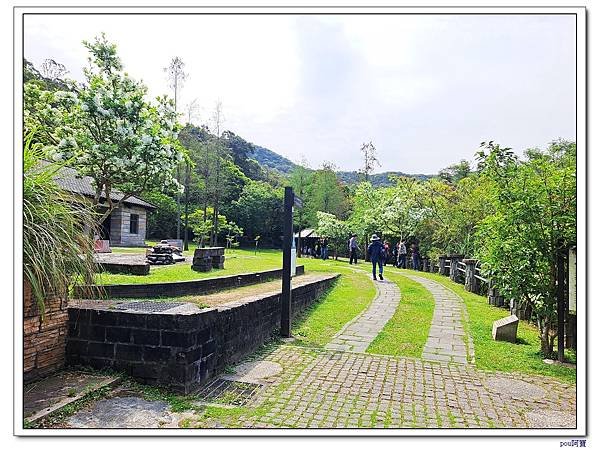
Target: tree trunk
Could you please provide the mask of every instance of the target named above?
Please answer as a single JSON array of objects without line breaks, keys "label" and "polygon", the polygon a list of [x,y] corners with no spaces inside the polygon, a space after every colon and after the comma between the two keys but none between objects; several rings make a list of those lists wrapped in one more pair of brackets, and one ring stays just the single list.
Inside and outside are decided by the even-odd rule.
[{"label": "tree trunk", "polygon": [[553,340],[550,339],[550,322],[547,318],[543,318],[545,319],[538,320],[538,324],[539,328],[540,336],[541,352],[544,357],[551,357],[553,352]]},{"label": "tree trunk", "polygon": [[189,163],[186,163],[186,172],[185,191],[185,195],[184,218],[184,250],[187,251],[189,250],[188,239],[188,221],[189,199],[189,191],[190,171],[190,167]]},{"label": "tree trunk", "polygon": [[[176,198],[177,204],[177,222],[176,235],[176,239],[180,239],[181,231],[181,204],[180,195],[181,197],[179,190],[177,190],[177,194]],[[176,173],[176,177],[178,183],[180,179],[180,173],[179,166],[177,166]]]}]

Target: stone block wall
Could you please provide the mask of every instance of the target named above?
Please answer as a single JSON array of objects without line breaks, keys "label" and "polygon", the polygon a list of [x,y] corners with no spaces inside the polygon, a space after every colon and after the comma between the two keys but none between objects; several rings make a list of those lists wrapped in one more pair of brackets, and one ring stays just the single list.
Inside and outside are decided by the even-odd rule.
[{"label": "stone block wall", "polygon": [[67,298],[53,297],[46,300],[43,320],[32,293],[30,285],[25,281],[24,286],[24,328],[23,335],[24,365],[23,369],[25,382],[33,381],[49,374],[63,367],[65,360],[65,347],[67,332],[68,315],[67,310]]},{"label": "stone block wall", "polygon": [[[149,384],[165,385],[182,392],[188,393],[194,391],[204,382],[221,373],[227,365],[235,363],[254,351],[270,338],[280,325],[280,294],[257,298],[252,298],[222,307],[200,310],[190,305],[185,306],[193,309],[181,313],[180,306],[160,313],[121,311],[107,307],[105,302],[85,302],[69,307],[69,333],[67,343],[67,364],[90,366],[99,369],[108,368],[124,372]],[[295,287],[292,293],[292,309],[297,315],[326,291],[338,277],[333,275]]]},{"label": "stone block wall", "polygon": [[162,384],[183,392],[190,392],[192,386],[196,380],[205,380],[209,371],[214,365],[215,340],[213,336],[216,310],[212,309],[195,314],[154,314],[139,312],[105,310],[81,307],[70,307],[69,312],[69,335],[66,348],[68,365],[88,366],[98,369],[111,369],[124,372],[149,384]]}]

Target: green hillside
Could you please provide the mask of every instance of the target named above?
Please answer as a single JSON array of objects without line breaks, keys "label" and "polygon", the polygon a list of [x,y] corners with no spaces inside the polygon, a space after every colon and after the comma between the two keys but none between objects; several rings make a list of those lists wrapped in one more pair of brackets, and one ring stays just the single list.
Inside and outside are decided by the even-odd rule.
[{"label": "green hillside", "polygon": [[[289,175],[297,165],[287,158],[261,146],[253,145],[253,151],[249,153],[249,157],[257,161],[263,167],[271,169],[285,175]],[[369,179],[374,186],[387,186],[393,184],[389,176],[397,176],[412,177],[421,180],[426,180],[434,175],[418,174],[409,174],[401,172],[389,171],[370,175]],[[336,173],[341,182],[348,185],[356,184],[362,181],[362,175],[355,171],[338,171]]]},{"label": "green hillside", "polygon": [[278,171],[283,174],[290,174],[297,165],[290,160],[266,148],[257,145],[253,145],[253,152],[249,156],[261,165]]},{"label": "green hillside", "polygon": [[[409,174],[401,172],[390,171],[381,173],[373,174],[369,176],[369,181],[375,186],[388,186],[394,184],[390,178],[391,177],[408,177],[415,178],[419,180],[425,180],[434,176],[433,175],[417,174]],[[357,171],[339,171],[336,172],[339,179],[344,183],[349,185],[358,183],[363,181],[363,175],[358,173]]]}]

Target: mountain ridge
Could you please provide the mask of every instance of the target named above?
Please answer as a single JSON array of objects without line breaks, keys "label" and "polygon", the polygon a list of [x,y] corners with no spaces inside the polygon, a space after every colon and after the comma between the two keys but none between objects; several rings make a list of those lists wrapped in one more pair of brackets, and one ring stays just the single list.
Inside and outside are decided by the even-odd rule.
[{"label": "mountain ridge", "polygon": [[[287,158],[267,148],[253,144],[253,151],[249,156],[257,161],[259,164],[275,170],[283,175],[289,175],[299,165]],[[384,186],[394,184],[390,176],[415,178],[420,180],[424,180],[436,176],[428,174],[411,174],[399,171],[388,171],[384,172],[372,174],[368,178],[374,186]],[[342,183],[349,185],[356,184],[361,181],[362,175],[357,171],[336,171],[336,174]]]}]

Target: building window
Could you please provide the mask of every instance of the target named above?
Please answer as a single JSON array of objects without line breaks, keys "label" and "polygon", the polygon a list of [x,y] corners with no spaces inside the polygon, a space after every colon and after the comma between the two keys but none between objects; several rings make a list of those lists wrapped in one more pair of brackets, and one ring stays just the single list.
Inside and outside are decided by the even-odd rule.
[{"label": "building window", "polygon": [[130,234],[138,234],[139,215],[137,214],[130,214]]}]

